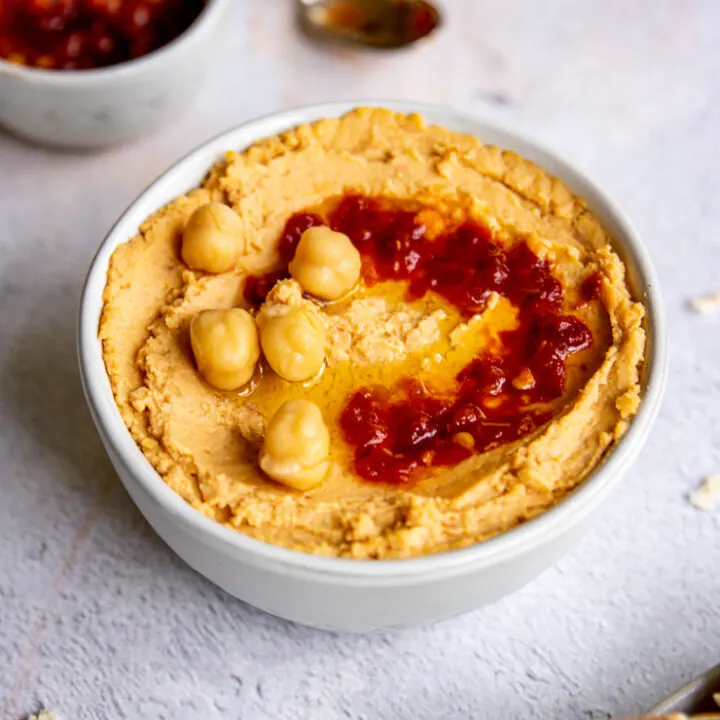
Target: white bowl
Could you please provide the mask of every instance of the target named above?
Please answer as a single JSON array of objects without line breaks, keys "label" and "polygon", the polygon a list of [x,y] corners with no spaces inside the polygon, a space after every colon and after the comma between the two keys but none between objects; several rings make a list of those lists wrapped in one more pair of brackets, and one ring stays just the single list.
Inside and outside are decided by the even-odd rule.
[{"label": "white bowl", "polygon": [[[360,631],[431,623],[495,601],[525,585],[558,560],[588,529],[588,520],[617,485],[643,445],[660,405],[666,374],[666,339],[657,280],[643,244],[621,210],[573,167],[533,141],[472,116],[447,108],[406,103],[359,102],[326,104],[287,111],[247,123],[208,142],[167,171],[130,206],[103,242],[90,268],[81,303],[78,342],[81,375],[91,413],[110,458],[132,499],[160,536],[189,565],[234,596],[275,615],[315,627],[344,631]],[[109,259],[115,248],[135,235],[141,222],[154,211],[202,182],[209,168],[229,149],[242,149],[254,141],[319,118],[338,116],[358,105],[379,105],[403,112],[419,111],[429,122],[474,135],[487,142],[516,151],[563,179],[574,192],[584,198],[616,241],[617,249],[627,264],[634,293],[646,303],[649,340],[642,405],[627,432],[609,456],[575,492],[546,513],[502,535],[471,547],[419,558],[383,561],[364,561],[319,557],[260,542],[215,522],[189,506],[165,484],[135,444],[118,413],[103,362],[98,326]]]},{"label": "white bowl", "polygon": [[15,65],[0,58],[0,125],[22,138],[42,144],[71,149],[95,149],[124,142],[153,131],[172,118],[194,97],[212,63],[217,43],[215,37],[226,11],[233,0],[208,0],[206,6],[192,25],[176,39],[158,50],[138,59],[95,70],[47,70]]}]

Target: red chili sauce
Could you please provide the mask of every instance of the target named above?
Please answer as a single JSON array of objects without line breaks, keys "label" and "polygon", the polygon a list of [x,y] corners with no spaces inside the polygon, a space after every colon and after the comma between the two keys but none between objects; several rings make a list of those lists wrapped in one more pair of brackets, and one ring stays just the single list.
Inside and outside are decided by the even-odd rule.
[{"label": "red chili sauce", "polygon": [[[353,392],[339,418],[344,438],[354,448],[355,472],[365,480],[396,484],[410,483],[418,468],[453,465],[469,457],[523,437],[550,420],[555,412],[547,405],[563,395],[567,374],[566,358],[592,346],[591,330],[579,319],[563,312],[564,290],[544,260],[539,259],[521,240],[506,248],[482,224],[469,220],[429,240],[419,211],[400,208],[385,200],[348,194],[330,214],[326,221],[333,229],[347,234],[363,256],[363,280],[368,285],[387,280],[407,281],[407,299],[416,299],[434,290],[468,317],[483,311],[492,291],[508,299],[518,309],[518,328],[501,334],[501,352],[480,354],[456,376],[458,390],[451,396],[433,396],[432,389],[417,380],[405,379],[394,388],[366,387]],[[326,222],[317,214],[299,213],[289,219],[278,245],[284,263],[288,263],[304,229]],[[275,282],[288,274],[283,270],[248,281],[245,298],[258,305]],[[452,438],[462,432],[471,435],[475,443],[472,451]]]},{"label": "red chili sauce", "polygon": [[584,300],[589,302],[599,297],[602,285],[602,276],[596,272],[586,278],[581,287],[581,293]]},{"label": "red chili sauce", "polygon": [[0,0],[0,57],[15,63],[46,69],[93,69],[120,63],[146,55],[165,45],[183,33],[196,19],[204,7],[206,0]]}]

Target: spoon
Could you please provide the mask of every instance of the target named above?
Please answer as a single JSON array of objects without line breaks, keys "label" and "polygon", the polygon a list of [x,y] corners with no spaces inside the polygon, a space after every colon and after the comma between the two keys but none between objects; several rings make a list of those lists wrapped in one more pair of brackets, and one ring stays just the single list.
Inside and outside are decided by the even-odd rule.
[{"label": "spoon", "polygon": [[300,24],[306,33],[319,38],[380,49],[398,49],[412,44],[429,35],[441,25],[442,19],[439,9],[428,0],[297,0]]}]

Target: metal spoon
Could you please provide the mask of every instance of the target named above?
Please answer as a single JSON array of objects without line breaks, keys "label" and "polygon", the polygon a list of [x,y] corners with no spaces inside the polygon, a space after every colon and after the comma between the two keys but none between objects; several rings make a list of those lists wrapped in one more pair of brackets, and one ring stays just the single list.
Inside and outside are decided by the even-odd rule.
[{"label": "metal spoon", "polygon": [[312,37],[381,49],[396,49],[410,45],[427,36],[441,26],[442,18],[439,9],[427,0],[297,0],[299,19],[302,28]]},{"label": "metal spoon", "polygon": [[720,720],[720,665],[717,665],[685,685],[649,711],[649,716],[665,716],[674,713],[684,713],[688,715],[694,720]]}]

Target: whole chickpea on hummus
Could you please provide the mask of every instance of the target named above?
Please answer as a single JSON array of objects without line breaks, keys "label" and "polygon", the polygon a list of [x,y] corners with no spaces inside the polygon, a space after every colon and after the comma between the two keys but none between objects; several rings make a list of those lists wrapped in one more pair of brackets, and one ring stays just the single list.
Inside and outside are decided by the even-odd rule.
[{"label": "whole chickpea on hummus", "polygon": [[174,491],[207,516],[260,540],[311,553],[358,558],[394,558],[423,555],[473,544],[505,531],[549,509],[582,482],[625,431],[640,402],[640,371],[644,354],[643,306],[633,300],[626,284],[625,269],[598,220],[560,182],[523,158],[438,126],[427,126],[421,117],[365,108],[260,141],[243,152],[228,152],[199,188],[163,207],[144,222],[137,237],[117,248],[110,262],[100,329],[105,362],[120,414],[145,456]]}]

